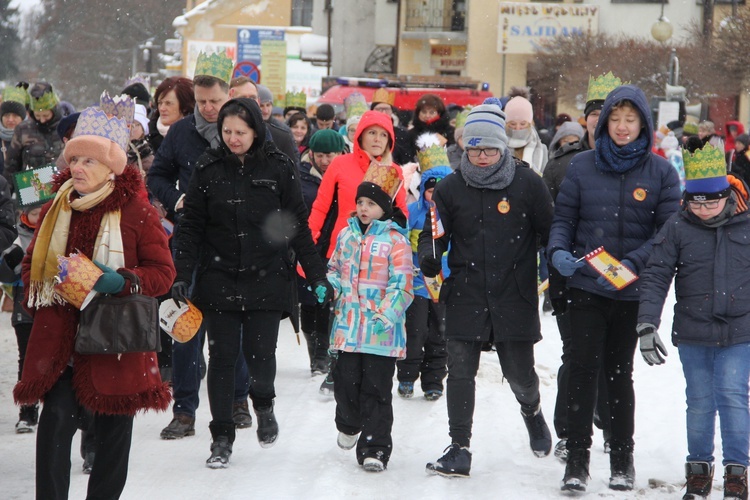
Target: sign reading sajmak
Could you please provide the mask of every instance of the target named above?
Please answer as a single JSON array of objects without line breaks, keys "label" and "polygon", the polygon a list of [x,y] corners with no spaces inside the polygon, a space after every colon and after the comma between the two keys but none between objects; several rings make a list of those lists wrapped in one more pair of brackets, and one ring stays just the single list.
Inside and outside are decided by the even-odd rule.
[{"label": "sign reading sajmak", "polygon": [[503,54],[533,54],[542,41],[559,35],[568,36],[578,34],[596,34],[598,30],[598,23],[599,7],[594,5],[574,4],[557,4],[506,2],[499,2],[499,14],[497,52]]}]

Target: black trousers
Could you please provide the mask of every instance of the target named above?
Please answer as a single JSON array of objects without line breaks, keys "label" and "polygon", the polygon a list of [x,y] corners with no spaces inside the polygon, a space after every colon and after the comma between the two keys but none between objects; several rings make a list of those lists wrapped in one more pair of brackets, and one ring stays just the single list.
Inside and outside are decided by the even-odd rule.
[{"label": "black trousers", "polygon": [[351,435],[361,433],[356,446],[358,464],[362,464],[365,458],[371,457],[377,458],[387,465],[392,449],[392,438],[391,433],[393,421],[392,392],[396,358],[360,353],[340,352],[333,373],[335,399],[337,404],[335,418],[336,427],[341,432]]},{"label": "black trousers", "polygon": [[443,390],[443,380],[447,373],[447,356],[445,334],[445,306],[423,297],[415,296],[406,313],[406,359],[397,362],[397,377],[400,382],[415,382],[419,377],[423,392],[430,390]]},{"label": "black trousers", "polygon": [[[558,370],[557,379],[558,389],[554,413],[554,426],[558,439],[568,439],[568,398],[571,358],[572,340],[572,328],[570,322],[570,311],[556,314],[556,319],[562,342],[562,363]],[[600,369],[597,384],[597,389],[594,423],[602,429],[608,435],[610,431],[610,414],[607,393],[607,386],[604,371]]]},{"label": "black trousers", "polygon": [[207,378],[209,400],[212,417],[210,428],[214,438],[224,435],[230,438],[230,442],[234,441],[235,430],[232,414],[235,386],[235,367],[241,348],[248,366],[250,385],[249,395],[255,409],[272,407],[275,396],[276,351],[281,311],[216,311],[206,310],[204,316],[209,342],[209,362]]},{"label": "black trousers", "polygon": [[315,360],[323,361],[327,359],[330,340],[330,331],[329,326],[331,311],[329,306],[313,305],[300,304],[300,326],[307,343],[309,357],[311,363]]},{"label": "black trousers", "polygon": [[[67,499],[70,482],[71,456],[71,441],[79,425],[79,418],[83,416],[82,408],[76,401],[72,381],[73,369],[69,367],[45,396],[44,402],[38,426],[36,448],[36,499],[41,500],[56,500]],[[124,415],[105,415],[96,413],[94,417],[93,431],[95,436],[97,451],[96,458],[88,483],[87,500],[110,500],[119,498],[126,483],[132,437],[133,417]]]},{"label": "black trousers", "polygon": [[570,309],[572,333],[571,360],[568,396],[568,420],[569,426],[567,446],[569,450],[590,448],[598,379],[600,370],[604,372],[607,385],[610,414],[611,448],[616,451],[633,451],[635,400],[632,376],[634,354],[637,343],[636,326],[637,322],[638,302],[613,300],[578,289],[572,289]]},{"label": "black trousers", "polygon": [[[449,338],[447,342],[448,359],[447,402],[449,421],[449,433],[453,442],[469,448],[472,434],[473,416],[475,404],[475,379],[477,374],[483,342],[457,340]],[[504,377],[508,380],[510,387],[521,407],[527,413],[532,413],[540,403],[539,380],[534,368],[534,342],[509,341],[495,343],[497,353]]]},{"label": "black trousers", "polygon": [[18,380],[20,380],[22,374],[26,351],[33,323],[19,323],[13,326],[17,341],[19,357],[18,360]]}]

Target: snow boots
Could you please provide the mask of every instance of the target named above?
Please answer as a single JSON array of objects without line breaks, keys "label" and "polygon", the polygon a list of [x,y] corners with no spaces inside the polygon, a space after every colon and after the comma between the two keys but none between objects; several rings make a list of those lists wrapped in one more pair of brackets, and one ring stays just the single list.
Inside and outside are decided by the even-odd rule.
[{"label": "snow boots", "polygon": [[274,445],[278,437],[279,429],[274,413],[273,404],[267,408],[256,408],[255,410],[258,428],[257,429],[257,436],[260,446],[264,448],[268,448]]},{"label": "snow boots", "polygon": [[568,459],[566,465],[565,472],[561,487],[562,491],[574,491],[585,492],[589,475],[589,469],[590,453],[588,449],[574,449],[568,451]]},{"label": "snow boots", "polygon": [[400,397],[405,399],[409,399],[413,397],[414,391],[414,382],[400,382],[398,386],[397,392]]},{"label": "snow boots", "polygon": [[431,462],[426,465],[426,469],[427,473],[436,474],[446,477],[469,477],[471,465],[471,451],[466,447],[461,447],[458,443],[453,443],[444,450],[444,455],[435,462]]},{"label": "snow boots", "polygon": [[229,436],[220,435],[215,438],[211,445],[211,455],[206,462],[206,467],[214,469],[223,468],[227,469],[232,452],[232,444],[229,440]]},{"label": "snow boots", "polygon": [[708,498],[711,491],[714,472],[713,464],[706,462],[688,462],[685,464],[686,484],[686,492],[682,500],[695,500]]},{"label": "snow boots", "polygon": [[610,455],[610,460],[611,476],[609,482],[609,488],[618,491],[628,491],[633,490],[635,478],[635,472],[633,462],[633,453],[630,451],[616,450],[611,450]]},{"label": "snow boots", "polygon": [[15,426],[15,432],[18,434],[31,433],[38,422],[38,404],[28,405],[21,406],[19,413],[19,419]]},{"label": "snow boots", "polygon": [[195,431],[194,426],[196,418],[180,414],[175,414],[173,419],[168,426],[163,429],[160,435],[161,439],[169,440],[182,438],[187,436],[191,436],[195,435]]},{"label": "snow boots", "polygon": [[241,402],[237,402],[233,403],[233,411],[232,418],[236,429],[240,429],[249,428],[252,426],[252,417],[250,413],[247,398]]},{"label": "snow boots", "polygon": [[541,407],[538,405],[534,411],[530,414],[525,413],[522,409],[521,413],[529,434],[530,446],[534,454],[538,457],[545,457],[550,453],[552,445],[551,436],[550,432],[542,413]]}]

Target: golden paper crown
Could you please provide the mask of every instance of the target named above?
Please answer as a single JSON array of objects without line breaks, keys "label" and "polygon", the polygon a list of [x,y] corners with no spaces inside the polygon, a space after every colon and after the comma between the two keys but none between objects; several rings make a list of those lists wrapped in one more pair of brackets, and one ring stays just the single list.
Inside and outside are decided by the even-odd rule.
[{"label": "golden paper crown", "polygon": [[693,180],[719,177],[723,177],[727,175],[725,158],[723,150],[714,147],[710,144],[706,144],[702,149],[696,150],[692,155],[686,150],[683,157],[686,181]]},{"label": "golden paper crown", "polygon": [[358,92],[352,93],[344,99],[344,104],[346,111],[346,118],[348,119],[354,116],[360,116],[364,114],[368,109],[368,107],[364,95]]},{"label": "golden paper crown", "polygon": [[397,168],[392,164],[380,164],[376,162],[372,162],[366,172],[362,182],[369,182],[379,186],[393,201],[402,183]]},{"label": "golden paper crown", "polygon": [[620,78],[615,77],[611,71],[603,75],[596,77],[590,77],[587,94],[586,102],[597,100],[605,100],[609,93],[616,88],[624,84]]},{"label": "golden paper crown", "polygon": [[471,106],[467,106],[457,115],[456,116],[455,128],[457,128],[464,127],[468,116],[472,108]]},{"label": "golden paper crown", "polygon": [[29,101],[29,106],[32,112],[38,112],[48,110],[52,110],[59,102],[58,98],[54,91],[50,89],[42,94],[38,99],[31,95],[29,95],[30,103]]},{"label": "golden paper crown", "polygon": [[285,107],[294,107],[299,108],[306,109],[307,101],[307,95],[303,92],[293,93],[295,92],[287,92],[285,96]]},{"label": "golden paper crown", "polygon": [[194,74],[194,76],[202,75],[215,77],[229,84],[231,80],[233,72],[234,64],[230,58],[225,54],[213,53],[210,56],[201,51],[197,59]]},{"label": "golden paper crown", "polygon": [[374,93],[372,97],[372,103],[385,103],[389,105],[393,106],[395,101],[395,94],[388,91],[383,87],[377,89]]},{"label": "golden paper crown", "polygon": [[124,120],[114,116],[110,116],[99,108],[93,107],[89,107],[82,111],[77,122],[72,138],[85,135],[99,136],[111,140],[119,146],[126,152],[129,140],[129,132]]},{"label": "golden paper crown", "polygon": [[125,94],[119,95],[113,98],[109,96],[108,92],[105,90],[100,97],[100,109],[110,116],[114,116],[121,119],[125,120],[127,125],[132,125],[134,120],[135,108],[135,99]]},{"label": "golden paper crown", "polygon": [[3,102],[14,101],[12,102],[17,102],[25,106],[28,100],[28,93],[24,88],[20,87],[6,87],[2,93],[2,98]]},{"label": "golden paper crown", "polygon": [[417,152],[417,159],[419,163],[421,172],[424,173],[430,169],[441,166],[450,166],[450,164],[445,148],[441,146],[432,146],[428,148]]}]

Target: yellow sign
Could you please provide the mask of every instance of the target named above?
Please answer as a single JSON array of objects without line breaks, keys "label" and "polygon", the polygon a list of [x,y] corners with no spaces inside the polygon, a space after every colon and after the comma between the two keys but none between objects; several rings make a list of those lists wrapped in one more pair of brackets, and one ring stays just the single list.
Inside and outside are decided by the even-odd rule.
[{"label": "yellow sign", "polygon": [[287,66],[287,46],[286,41],[280,40],[261,40],[261,83],[270,89],[274,97],[274,105],[283,106],[286,94]]},{"label": "yellow sign", "polygon": [[431,52],[430,66],[432,69],[445,70],[463,70],[466,66],[466,45],[431,45]]}]

